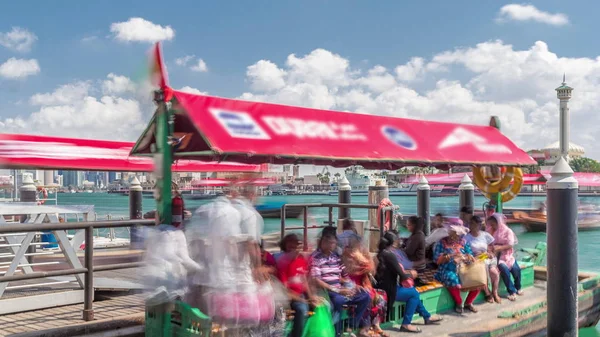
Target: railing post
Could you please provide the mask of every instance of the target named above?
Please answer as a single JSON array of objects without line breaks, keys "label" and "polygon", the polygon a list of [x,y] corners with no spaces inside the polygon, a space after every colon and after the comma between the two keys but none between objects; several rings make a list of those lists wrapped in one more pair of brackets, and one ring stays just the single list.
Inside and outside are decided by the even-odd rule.
[{"label": "railing post", "polygon": [[282,207],[281,212],[281,233],[280,237],[282,240],[285,235],[285,230],[286,212],[286,206],[285,203]]},{"label": "railing post", "polygon": [[[329,226],[333,226],[334,222],[333,221],[333,207],[328,207],[328,224]],[[340,209],[342,209],[341,207]]]},{"label": "railing post", "polygon": [[[143,189],[139,181],[135,175],[130,184],[129,193],[129,214],[131,220],[139,219],[143,218],[142,204],[143,194]],[[130,229],[130,247],[136,249],[141,246],[141,241],[140,228],[137,226],[131,226]]]},{"label": "railing post", "polygon": [[308,207],[304,206],[306,207],[303,207],[304,218],[303,221],[303,251],[308,251]]},{"label": "railing post", "polygon": [[93,284],[93,227],[91,226],[85,229],[85,257],[84,255],[85,263],[85,267],[87,270],[85,274],[84,295],[84,301],[83,320],[87,321],[91,321],[94,319],[93,302],[94,291]]}]

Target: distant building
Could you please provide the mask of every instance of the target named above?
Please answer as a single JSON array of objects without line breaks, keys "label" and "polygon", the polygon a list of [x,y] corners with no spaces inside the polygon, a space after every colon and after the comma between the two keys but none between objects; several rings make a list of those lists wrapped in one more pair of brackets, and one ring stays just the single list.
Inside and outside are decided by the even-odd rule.
[{"label": "distant building", "polygon": [[[559,142],[557,142],[550,144],[545,147],[541,149],[536,149],[528,151],[528,154],[533,158],[537,160],[542,162],[544,166],[553,166],[557,162],[561,155],[561,151]],[[569,161],[573,159],[583,157],[585,154],[585,149],[581,146],[573,143],[569,143],[568,152],[568,159]]]}]

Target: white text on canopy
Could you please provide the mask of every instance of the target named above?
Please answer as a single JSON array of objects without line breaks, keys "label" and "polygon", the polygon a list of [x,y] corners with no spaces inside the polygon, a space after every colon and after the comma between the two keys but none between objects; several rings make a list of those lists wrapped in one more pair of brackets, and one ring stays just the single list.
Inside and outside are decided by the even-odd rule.
[{"label": "white text on canopy", "polygon": [[261,118],[275,134],[283,136],[292,135],[301,139],[308,138],[313,139],[346,140],[355,140],[366,141],[367,137],[359,132],[355,125],[346,123],[342,124],[338,124],[334,122],[329,122],[280,117],[266,116]]}]

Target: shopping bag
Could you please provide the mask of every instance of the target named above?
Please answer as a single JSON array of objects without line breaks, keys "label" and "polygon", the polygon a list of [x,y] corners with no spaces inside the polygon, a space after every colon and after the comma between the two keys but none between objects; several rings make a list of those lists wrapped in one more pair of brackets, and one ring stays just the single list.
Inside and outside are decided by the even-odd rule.
[{"label": "shopping bag", "polygon": [[335,330],[331,315],[329,309],[326,305],[319,305],[315,308],[313,316],[309,317],[306,323],[303,333],[302,337],[335,337]]},{"label": "shopping bag", "polygon": [[487,285],[487,267],[484,261],[480,260],[476,260],[476,261],[468,264],[466,263],[460,263],[458,272],[461,284],[461,288],[464,290],[472,290],[483,287]]}]

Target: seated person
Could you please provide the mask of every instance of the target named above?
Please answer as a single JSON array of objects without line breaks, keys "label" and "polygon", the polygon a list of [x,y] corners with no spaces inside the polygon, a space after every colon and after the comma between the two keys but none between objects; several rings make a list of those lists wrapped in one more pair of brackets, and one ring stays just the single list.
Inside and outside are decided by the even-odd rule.
[{"label": "seated person", "polygon": [[342,263],[340,255],[336,253],[337,243],[337,237],[331,233],[324,233],[318,243],[318,249],[311,255],[310,268],[310,275],[317,287],[327,292],[331,302],[333,312],[334,322],[338,319],[335,325],[337,335],[341,333],[341,313],[344,305],[355,305],[354,315],[350,320],[349,328],[352,330],[360,327],[359,336],[366,337],[368,336],[369,325],[364,323],[363,317],[371,301],[369,294],[363,290],[356,287],[349,288],[350,283],[345,268]]},{"label": "seated person", "polygon": [[436,262],[433,258],[433,249],[435,244],[440,240],[448,235],[447,230],[445,226],[446,220],[441,213],[437,213],[434,218],[432,222],[431,231],[430,235],[425,238],[426,254],[426,258],[431,261],[432,266],[437,268]]},{"label": "seated person", "polygon": [[400,248],[402,244],[401,239],[397,230],[394,229],[387,231],[395,235],[394,238],[395,238],[390,249],[394,254],[399,262],[405,270],[413,269],[413,263],[408,257],[404,250]]},{"label": "seated person", "polygon": [[426,309],[421,301],[419,292],[414,288],[414,280],[417,276],[416,270],[405,270],[399,262],[392,250],[394,243],[398,241],[397,236],[389,230],[384,235],[379,244],[379,251],[377,257],[378,263],[376,277],[377,283],[377,287],[385,291],[387,295],[387,314],[390,318],[393,308],[394,301],[401,301],[406,303],[406,306],[400,331],[417,333],[422,331],[411,324],[414,314],[417,313],[424,319],[426,325],[431,324],[435,324],[442,319],[438,317],[433,317]]},{"label": "seated person", "polygon": [[[441,240],[435,245],[434,252],[434,257],[439,267],[434,277],[445,286],[455,303],[455,312],[462,314],[463,312],[463,301],[460,293],[462,289],[460,279],[458,273],[458,265],[463,262],[471,262],[475,261],[470,245],[462,237],[467,234],[467,229],[461,225],[451,225],[448,229],[449,236]],[[476,313],[478,310],[473,306],[473,302],[479,293],[480,289],[469,290],[464,305],[464,309]]]},{"label": "seated person", "polygon": [[407,228],[411,233],[410,237],[406,240],[405,245],[406,245],[404,250],[409,260],[413,262],[413,268],[416,270],[424,270],[426,265],[425,254],[425,236],[423,229],[424,224],[422,219],[416,216],[410,216],[407,222]]},{"label": "seated person", "polygon": [[304,329],[309,309],[309,304],[314,298],[311,293],[307,278],[308,274],[308,263],[299,251],[300,243],[298,236],[292,233],[285,236],[282,240],[282,254],[277,263],[278,276],[280,280],[287,289],[291,301],[290,306],[294,313],[293,327],[291,332],[290,337],[301,337]]},{"label": "seated person", "polygon": [[[518,242],[516,235],[506,224],[504,215],[499,213],[495,213],[487,219],[487,227],[486,231],[494,237],[493,248],[494,253],[498,258],[498,268],[502,279],[508,291],[508,298],[511,302],[516,300],[516,295],[520,296],[524,294],[521,288],[521,270],[514,256],[514,247]],[[514,279],[514,284],[511,278],[511,274]]]}]

